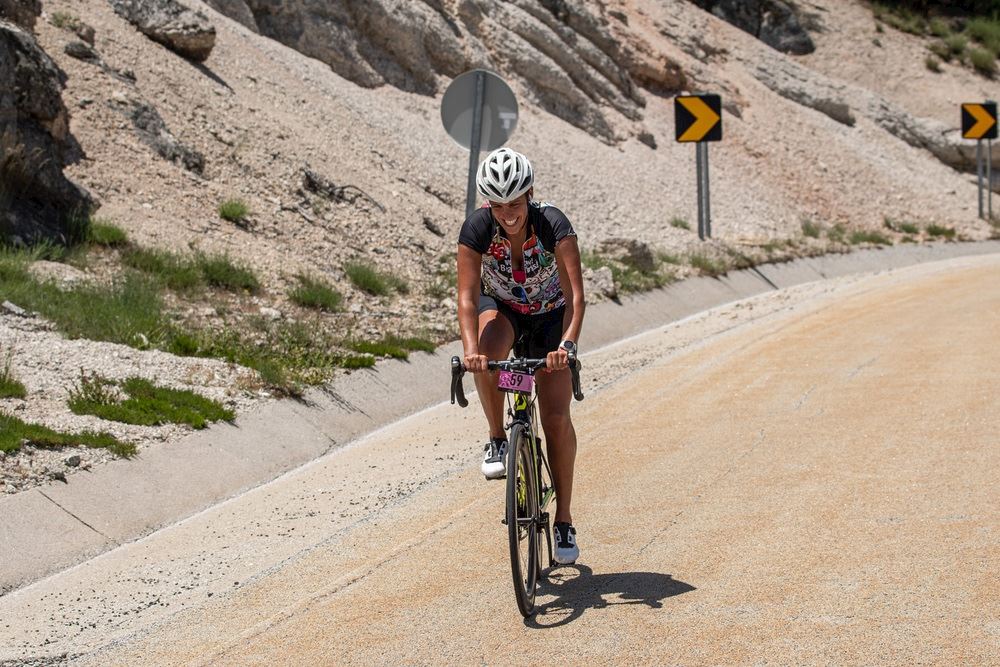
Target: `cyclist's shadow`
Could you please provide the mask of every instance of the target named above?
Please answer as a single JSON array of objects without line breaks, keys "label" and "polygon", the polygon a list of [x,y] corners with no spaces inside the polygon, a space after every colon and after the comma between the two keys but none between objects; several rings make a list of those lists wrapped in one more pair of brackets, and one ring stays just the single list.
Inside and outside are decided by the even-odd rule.
[{"label": "cyclist's shadow", "polygon": [[695,586],[673,579],[671,575],[647,572],[630,572],[601,574],[595,575],[587,565],[574,564],[550,570],[546,578],[540,581],[537,593],[538,597],[555,596],[553,600],[539,604],[536,598],[536,612],[524,622],[528,627],[537,628],[557,627],[572,622],[581,616],[586,609],[599,609],[621,604],[643,604],[653,609],[662,608],[664,599],[695,590]]}]

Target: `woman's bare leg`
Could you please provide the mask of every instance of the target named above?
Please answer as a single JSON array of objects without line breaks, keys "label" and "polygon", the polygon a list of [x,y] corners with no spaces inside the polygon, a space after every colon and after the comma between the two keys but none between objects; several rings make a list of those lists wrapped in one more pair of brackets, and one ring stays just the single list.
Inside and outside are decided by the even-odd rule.
[{"label": "woman's bare leg", "polygon": [[571,504],[573,488],[574,467],[577,448],[577,440],[570,414],[570,402],[572,395],[571,373],[569,368],[551,373],[539,372],[536,376],[540,417],[547,444],[548,459],[551,467],[556,493],[556,512],[554,521],[572,523]]},{"label": "woman's bare leg", "polygon": [[[496,310],[487,310],[479,315],[479,352],[491,360],[506,359],[514,343],[514,331],[509,321]],[[476,373],[474,377],[479,397],[489,425],[491,438],[505,438],[503,418],[504,394],[497,387],[497,372]]]}]

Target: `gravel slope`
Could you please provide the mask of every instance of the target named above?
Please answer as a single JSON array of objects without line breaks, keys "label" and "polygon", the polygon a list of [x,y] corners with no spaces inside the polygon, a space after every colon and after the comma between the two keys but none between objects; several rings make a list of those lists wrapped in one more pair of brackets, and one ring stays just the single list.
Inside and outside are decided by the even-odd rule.
[{"label": "gravel slope", "polygon": [[[234,324],[258,316],[260,307],[276,307],[286,320],[314,321],[284,295],[299,271],[316,271],[345,293],[345,310],[317,320],[339,335],[376,339],[388,333],[422,333],[443,341],[455,335],[454,302],[431,289],[437,265],[453,251],[462,216],[467,155],[442,132],[438,99],[390,88],[363,89],[334,75],[327,66],[253,33],[195,0],[190,3],[208,13],[217,29],[217,46],[204,66],[195,66],[140,35],[102,0],[46,0],[45,15],[68,11],[96,28],[96,48],[107,67],[135,74],[134,84],[64,54],[63,46],[76,37],[42,19],[37,27],[40,42],[69,76],[64,97],[73,114],[71,128],[87,157],[67,170],[103,204],[98,215],[124,228],[138,244],[226,253],[253,266],[264,282],[264,293],[233,311]],[[747,64],[774,53],[750,36],[687,3],[609,0],[606,9],[623,11],[633,32],[683,67],[697,89],[720,91],[727,103],[723,142],[711,147],[714,243],[699,244],[693,232],[668,225],[672,217],[695,220],[694,148],[674,143],[672,101],[646,92],[645,124],[657,139],[657,150],[634,139],[612,147],[526,104],[511,146],[527,153],[536,165],[538,197],[558,204],[570,215],[587,249],[618,235],[640,239],[658,250],[680,254],[699,249],[722,255],[727,247],[762,259],[762,244],[791,237],[802,241],[800,248],[777,253],[820,252],[824,246],[800,237],[802,220],[880,230],[884,218],[950,226],[969,239],[984,239],[994,232],[975,217],[975,188],[970,180],[862,118],[852,129],[777,95],[755,79]],[[82,368],[120,375],[140,366],[145,376],[227,400],[240,411],[267,399],[247,379],[247,370],[86,342],[58,343],[46,327],[0,311],[0,348],[15,347],[12,370],[31,391],[26,402],[0,400],[0,409],[30,416],[52,426],[96,426],[130,437],[142,449],[177,437],[177,427],[129,428],[72,416],[64,406],[65,391]],[[956,95],[997,96],[996,85],[955,67],[933,76],[922,70],[916,39],[888,29],[876,58],[868,45],[872,24],[861,2],[807,2],[820,16],[817,53],[795,60],[821,73],[862,84],[915,112],[957,124]],[[207,156],[204,179],[161,159],[136,137],[124,113],[132,102],[153,104],[177,138]],[[2,491],[16,492],[56,474],[76,472],[62,462],[71,453],[28,451],[0,462]],[[342,271],[345,261],[369,260],[410,282],[410,295],[372,298],[351,287]],[[353,202],[305,209],[298,191],[305,164],[340,185],[352,185],[367,195]],[[253,212],[247,229],[218,219],[217,205],[229,197],[245,198]],[[695,39],[723,50],[707,59],[688,46]],[[103,454],[81,451],[85,464],[100,464]]]}]

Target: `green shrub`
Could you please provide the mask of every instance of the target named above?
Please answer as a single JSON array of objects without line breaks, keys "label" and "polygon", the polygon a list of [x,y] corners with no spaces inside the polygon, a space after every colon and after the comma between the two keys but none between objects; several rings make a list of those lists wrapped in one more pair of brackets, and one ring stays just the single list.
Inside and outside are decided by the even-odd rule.
[{"label": "green shrub", "polygon": [[304,307],[327,312],[339,312],[343,296],[320,278],[303,274],[296,275],[299,284],[289,292],[289,297],[292,302]]},{"label": "green shrub", "polygon": [[419,336],[403,337],[389,336],[386,340],[393,342],[410,351],[422,351],[430,353],[434,352],[436,348],[435,344],[432,340]]},{"label": "green shrub", "polygon": [[386,281],[389,287],[400,294],[409,294],[410,290],[408,283],[406,280],[394,274],[383,274],[383,277]]},{"label": "green shrub", "polygon": [[837,243],[845,243],[846,229],[842,224],[838,223],[828,230],[827,237],[830,241]]},{"label": "green shrub", "polygon": [[665,274],[658,269],[651,272],[642,270],[625,262],[613,260],[593,251],[582,250],[581,255],[581,262],[586,268],[597,269],[604,267],[610,268],[614,284],[620,293],[642,292],[661,287],[673,280],[673,276]]},{"label": "green shrub", "polygon": [[726,266],[721,260],[715,259],[701,253],[692,253],[689,257],[689,261],[692,267],[696,269],[703,275],[715,277],[726,273]]},{"label": "green shrub", "polygon": [[219,330],[207,329],[193,332],[172,330],[165,348],[172,353],[186,356],[218,358],[256,370],[265,384],[276,391],[294,396],[301,394],[301,384],[318,384],[327,381],[336,369],[369,367],[375,363],[374,357],[337,353],[338,343],[321,332],[303,323],[282,322],[278,324],[262,323],[261,334],[249,337],[230,329]]},{"label": "green shrub", "polygon": [[1000,21],[995,17],[990,19],[981,17],[971,19],[966,26],[966,32],[975,40],[988,50],[995,56],[1000,55]]},{"label": "green shrub", "polygon": [[919,226],[915,224],[911,223],[904,223],[899,223],[899,231],[908,234],[915,234],[919,233]]},{"label": "green shrub", "polygon": [[690,225],[687,221],[683,219],[678,217],[674,217],[670,223],[672,227],[686,230],[690,230]]},{"label": "green shrub", "polygon": [[954,56],[954,55],[948,45],[943,42],[935,42],[927,46],[933,55],[946,62],[950,62]]},{"label": "green shrub", "polygon": [[933,72],[938,73],[942,71],[941,67],[941,63],[938,59],[931,55],[930,55],[925,58],[925,65],[927,69]]},{"label": "green shrub", "polygon": [[787,248],[792,245],[791,239],[776,239],[774,240],[770,240],[761,245],[761,248],[766,254],[771,255]]},{"label": "green shrub", "polygon": [[351,341],[347,343],[347,346],[354,351],[379,357],[387,356],[398,359],[408,359],[408,353],[404,348],[383,340],[381,341]]},{"label": "green shrub", "polygon": [[435,277],[432,283],[428,286],[427,291],[428,295],[437,299],[443,299],[457,294],[457,273],[456,258],[454,253],[441,255],[438,259],[438,265],[435,271]]},{"label": "green shrub", "polygon": [[[81,372],[80,384],[70,391],[69,407],[76,414],[90,414],[104,419],[131,424],[151,426],[167,423],[187,424],[197,429],[205,428],[209,422],[222,420],[232,421],[236,414],[225,408],[218,402],[201,396],[189,390],[178,390],[157,386],[144,378],[132,377],[119,384],[96,375],[88,376]],[[107,387],[118,385],[127,398],[120,400]]]},{"label": "green shrub", "polygon": [[400,337],[390,334],[379,341],[351,341],[347,343],[348,347],[357,352],[378,356],[386,356],[399,359],[407,359],[410,351],[418,351],[433,352],[436,347],[432,341],[421,337]]},{"label": "green shrub", "polygon": [[248,205],[242,199],[230,199],[223,202],[219,205],[218,212],[220,217],[230,222],[238,222],[246,218],[250,213]]},{"label": "green shrub", "polygon": [[956,230],[935,224],[931,224],[926,229],[929,236],[936,238],[944,238],[948,240],[953,240],[956,236]]},{"label": "green shrub", "polygon": [[353,262],[345,265],[344,269],[352,284],[357,288],[369,294],[381,296],[388,295],[390,290],[388,285],[381,275],[372,265],[358,262]]},{"label": "green shrub", "polygon": [[13,354],[13,350],[8,348],[3,365],[0,369],[0,399],[7,398],[17,398],[22,399],[26,397],[26,391],[24,385],[14,377],[11,371],[11,366]]},{"label": "green shrub", "polygon": [[960,34],[953,34],[942,41],[951,57],[961,57],[964,53],[967,47],[968,41],[964,35]]},{"label": "green shrub", "polygon": [[931,34],[937,37],[942,38],[949,36],[951,33],[951,28],[948,22],[938,17],[932,17],[929,22],[928,27]]},{"label": "green shrub", "polygon": [[196,261],[206,282],[212,286],[234,291],[245,290],[252,293],[258,292],[260,287],[259,281],[251,268],[243,264],[235,263],[226,253],[209,255],[200,253],[196,255]]},{"label": "green shrub", "polygon": [[122,255],[122,260],[125,265],[143,272],[154,278],[161,284],[173,290],[180,292],[189,292],[203,285],[204,281],[201,269],[192,259],[179,254],[163,250],[137,247],[133,247],[126,250]]},{"label": "green shrub", "polygon": [[125,265],[139,270],[153,277],[159,282],[171,289],[181,292],[189,292],[205,284],[233,291],[247,290],[252,293],[259,291],[260,283],[253,271],[247,266],[236,263],[226,254],[210,254],[198,253],[192,257],[164,250],[136,247],[125,251],[122,256],[122,260]]},{"label": "green shrub", "polygon": [[123,280],[111,285],[85,284],[64,291],[51,281],[40,282],[28,273],[27,265],[34,255],[22,252],[2,251],[0,255],[0,294],[22,307],[36,311],[55,324],[57,329],[68,337],[122,343],[127,345],[145,347],[161,339],[166,324],[158,285],[136,273],[128,273]]},{"label": "green shrub", "polygon": [[810,238],[819,238],[821,233],[821,227],[817,224],[810,220],[805,219],[801,221],[801,227],[803,235]]},{"label": "green shrub", "polygon": [[891,241],[880,232],[871,230],[857,230],[850,233],[849,240],[850,244],[870,243],[878,245],[891,245]]},{"label": "green shrub", "polygon": [[128,238],[125,231],[111,223],[100,220],[92,220],[88,228],[87,240],[90,244],[108,247],[120,247],[128,244]]},{"label": "green shrub", "polygon": [[59,11],[52,12],[50,19],[50,23],[57,28],[68,30],[77,30],[80,26],[80,20],[75,16],[67,12]]},{"label": "green shrub", "polygon": [[385,296],[394,291],[405,294],[409,292],[409,287],[405,280],[394,275],[380,272],[372,264],[363,262],[349,262],[344,267],[345,272],[353,285],[357,288],[367,293],[378,296]]},{"label": "green shrub", "polygon": [[891,5],[884,3],[873,3],[872,8],[876,19],[885,23],[898,30],[917,35],[923,35],[927,29],[926,23],[922,17],[905,6]]},{"label": "green shrub", "polygon": [[17,418],[0,413],[0,452],[16,452],[24,441],[40,447],[84,446],[94,448],[105,448],[122,457],[131,457],[136,451],[134,444],[120,441],[108,433],[86,431],[75,434],[62,433],[40,425],[27,423]]},{"label": "green shrub", "polygon": [[994,52],[978,48],[973,48],[969,54],[970,61],[973,66],[979,73],[991,78],[994,76],[997,70],[996,59]]}]

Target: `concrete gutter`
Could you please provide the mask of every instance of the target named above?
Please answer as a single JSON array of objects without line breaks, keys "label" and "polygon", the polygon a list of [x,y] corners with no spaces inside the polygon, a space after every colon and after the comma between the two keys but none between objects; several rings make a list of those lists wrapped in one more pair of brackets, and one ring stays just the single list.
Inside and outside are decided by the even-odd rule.
[{"label": "concrete gutter", "polygon": [[[239,416],[234,424],[219,424],[171,443],[152,448],[132,460],[120,460],[71,477],[69,483],[54,483],[0,499],[0,595],[153,532],[270,480],[378,428],[448,399],[448,359],[461,351],[458,341],[440,347],[434,354],[414,353],[408,362],[384,361],[373,368],[345,374],[321,389],[310,390],[302,401],[284,400],[266,404],[257,411]],[[885,270],[961,256],[1000,253],[1000,241],[912,245],[804,259],[735,272],[719,278],[691,278],[663,289],[589,307],[582,344],[584,352],[714,307],[773,290],[849,274]]]}]

